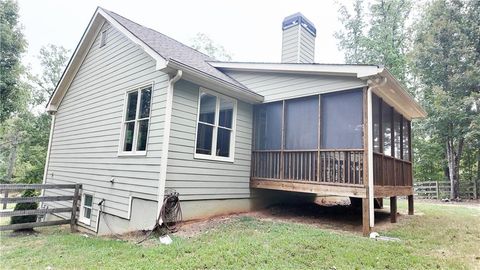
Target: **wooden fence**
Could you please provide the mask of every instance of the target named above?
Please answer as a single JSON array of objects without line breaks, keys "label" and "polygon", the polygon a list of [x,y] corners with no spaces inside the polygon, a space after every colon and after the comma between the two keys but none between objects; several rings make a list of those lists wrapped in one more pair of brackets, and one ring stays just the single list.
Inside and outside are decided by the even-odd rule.
[{"label": "wooden fence", "polygon": [[[450,198],[451,187],[450,182],[444,181],[426,181],[424,182],[418,182],[414,184],[414,188],[415,196],[419,198],[435,199]],[[479,195],[478,184],[474,181],[470,182],[464,183],[462,181],[460,184],[460,197],[468,199],[478,199]]]},{"label": "wooden fence", "polygon": [[[0,198],[0,203],[3,204],[3,210],[0,211],[0,217],[28,216],[33,215],[41,216],[50,213],[61,213],[70,212],[71,216],[70,219],[62,220],[35,222],[16,224],[6,225],[0,226],[0,231],[15,230],[26,229],[38,227],[50,226],[66,224],[70,224],[71,230],[74,231],[76,223],[76,216],[80,194],[81,184],[0,184],[0,192],[4,194],[4,198]],[[13,204],[31,202],[52,202],[54,201],[72,201],[72,207],[60,208],[32,209],[34,210],[18,210],[16,211],[6,210],[6,205],[11,203]],[[62,196],[49,196],[27,197],[8,197],[10,192],[17,191],[28,190],[31,189],[35,190],[56,189],[73,189],[72,195]]]}]

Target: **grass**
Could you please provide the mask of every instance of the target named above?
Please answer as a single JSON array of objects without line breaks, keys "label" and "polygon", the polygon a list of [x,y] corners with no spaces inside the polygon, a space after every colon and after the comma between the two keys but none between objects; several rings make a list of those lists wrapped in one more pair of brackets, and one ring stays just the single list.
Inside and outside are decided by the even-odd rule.
[{"label": "grass", "polygon": [[[400,238],[401,242],[376,241],[351,233],[326,230],[310,225],[261,220],[246,216],[221,225],[198,236],[189,239],[174,237],[173,245],[167,246],[157,245],[140,246],[131,242],[97,237],[85,237],[80,234],[69,234],[66,228],[55,228],[41,229],[42,233],[34,235],[11,237],[6,234],[0,235],[0,269],[44,269],[50,266],[54,269],[124,269],[128,268],[145,269],[338,269],[480,269],[480,210],[472,207],[435,205],[426,203],[416,203],[416,210],[422,214],[402,219],[399,223],[380,234]],[[399,202],[399,211],[405,211],[405,203]]]}]

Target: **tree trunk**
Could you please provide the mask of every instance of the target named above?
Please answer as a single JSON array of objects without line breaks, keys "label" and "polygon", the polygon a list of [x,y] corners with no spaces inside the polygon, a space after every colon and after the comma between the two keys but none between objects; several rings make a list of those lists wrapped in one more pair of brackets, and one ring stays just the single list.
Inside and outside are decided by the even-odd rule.
[{"label": "tree trunk", "polygon": [[459,198],[459,176],[460,158],[462,154],[464,141],[462,137],[458,144],[458,149],[455,149],[453,139],[448,139],[446,147],[447,147],[447,158],[448,164],[449,178],[451,186],[450,199],[455,199]]},{"label": "tree trunk", "polygon": [[6,175],[5,182],[10,183],[13,175],[13,172],[16,160],[17,152],[18,141],[16,137],[15,136],[12,140],[12,144],[10,152],[9,161],[7,170]]}]

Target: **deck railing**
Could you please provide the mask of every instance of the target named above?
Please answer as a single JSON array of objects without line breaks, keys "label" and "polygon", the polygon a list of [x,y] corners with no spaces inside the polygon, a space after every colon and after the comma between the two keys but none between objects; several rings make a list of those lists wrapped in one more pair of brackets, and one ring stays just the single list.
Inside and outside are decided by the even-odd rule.
[{"label": "deck railing", "polygon": [[412,186],[413,183],[412,178],[412,165],[410,161],[403,160],[399,159],[379,153],[374,153],[374,184],[378,186]]},{"label": "deck railing", "polygon": [[252,179],[273,179],[315,182],[359,185],[363,185],[363,149],[317,149],[315,150],[254,150],[252,153]]}]

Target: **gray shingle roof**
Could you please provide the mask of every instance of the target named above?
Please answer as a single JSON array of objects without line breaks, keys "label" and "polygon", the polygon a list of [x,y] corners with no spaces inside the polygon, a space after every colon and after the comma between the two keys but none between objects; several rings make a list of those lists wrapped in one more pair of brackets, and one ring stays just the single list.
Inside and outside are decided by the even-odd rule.
[{"label": "gray shingle roof", "polygon": [[161,56],[167,60],[172,59],[184,64],[204,73],[217,78],[241,88],[248,89],[248,88],[209,64],[207,61],[214,61],[214,59],[202,53],[152,29],[143,26],[119,15],[111,11],[101,8],[105,12],[148,46]]}]

